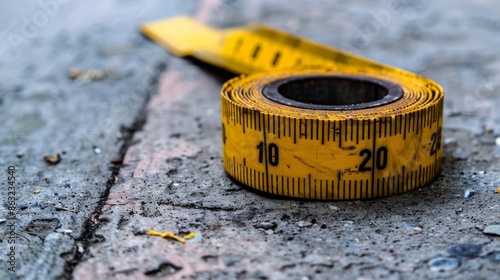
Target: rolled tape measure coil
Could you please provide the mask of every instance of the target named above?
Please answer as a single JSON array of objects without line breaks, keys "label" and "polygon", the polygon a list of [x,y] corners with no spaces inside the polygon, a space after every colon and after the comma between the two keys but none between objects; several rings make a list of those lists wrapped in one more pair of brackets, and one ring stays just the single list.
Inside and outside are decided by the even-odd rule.
[{"label": "rolled tape measure coil", "polygon": [[[441,170],[441,155],[442,99],[437,88],[433,89],[426,79],[414,80],[410,87],[406,78],[386,75],[366,75],[340,68],[336,69],[318,69],[248,75],[228,81],[222,89],[222,108],[224,167],[227,173],[238,181],[257,190],[273,194],[302,198],[330,200],[376,198],[401,193],[418,188],[434,180]],[[287,82],[302,83],[303,96],[318,89],[309,81],[330,80],[333,86],[340,80],[348,79],[367,82],[385,88],[385,93],[380,99],[373,99],[376,93],[365,102],[336,104],[334,99],[310,104],[285,97],[284,101],[279,99]],[[367,85],[368,90],[373,90],[373,86]]]}]

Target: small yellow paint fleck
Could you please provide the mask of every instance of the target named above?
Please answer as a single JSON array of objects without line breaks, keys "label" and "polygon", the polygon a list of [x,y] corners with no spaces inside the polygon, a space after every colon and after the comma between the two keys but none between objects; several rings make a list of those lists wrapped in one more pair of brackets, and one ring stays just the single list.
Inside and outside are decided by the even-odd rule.
[{"label": "small yellow paint fleck", "polygon": [[152,190],[150,190],[146,191],[150,194],[152,193]]},{"label": "small yellow paint fleck", "polygon": [[41,190],[35,190],[34,193],[37,194],[43,191]]},{"label": "small yellow paint fleck", "polygon": [[195,237],[195,233],[193,232],[190,233],[183,237],[180,237],[171,232],[160,232],[152,230],[148,230],[146,233],[146,234],[154,236],[159,236],[163,238],[168,238],[173,239],[182,243],[185,243],[186,239],[191,239]]},{"label": "small yellow paint fleck", "polygon": [[500,193],[500,186],[498,186],[496,192],[499,193]]}]

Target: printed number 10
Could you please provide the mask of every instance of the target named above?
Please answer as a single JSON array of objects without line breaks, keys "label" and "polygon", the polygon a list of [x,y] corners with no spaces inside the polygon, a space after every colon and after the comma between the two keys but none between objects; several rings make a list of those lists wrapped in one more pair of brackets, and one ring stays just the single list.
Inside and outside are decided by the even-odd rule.
[{"label": "printed number 10", "polygon": [[[267,155],[269,164],[273,166],[277,166],[279,163],[279,150],[277,145],[273,143],[272,143],[268,145],[267,151]],[[259,150],[259,163],[263,163],[265,149],[264,144],[262,141],[257,145],[257,149]]]}]

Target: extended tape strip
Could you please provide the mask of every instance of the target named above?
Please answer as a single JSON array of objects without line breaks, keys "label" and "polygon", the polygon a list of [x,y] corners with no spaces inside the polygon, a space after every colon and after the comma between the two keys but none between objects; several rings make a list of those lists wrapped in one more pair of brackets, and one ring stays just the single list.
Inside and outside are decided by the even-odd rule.
[{"label": "extended tape strip", "polygon": [[222,87],[222,132],[224,167],[227,173],[240,182],[258,190],[273,194],[303,198],[332,200],[374,198],[401,193],[418,188],[434,180],[441,170],[442,158],[442,138],[443,90],[437,83],[421,76],[316,44],[270,28],[258,25],[222,30],[213,29],[185,17],[143,25],[143,32],[169,48],[177,55],[192,55],[207,62],[241,73],[257,73],[231,79]]}]

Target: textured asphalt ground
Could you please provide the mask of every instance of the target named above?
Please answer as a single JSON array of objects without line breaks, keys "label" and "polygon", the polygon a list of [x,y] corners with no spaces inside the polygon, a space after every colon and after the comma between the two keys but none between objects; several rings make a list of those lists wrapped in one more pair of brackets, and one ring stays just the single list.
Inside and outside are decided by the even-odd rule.
[{"label": "textured asphalt ground", "polygon": [[[1,225],[2,279],[143,279],[153,278],[220,279],[333,279],[423,279],[495,279],[500,273],[500,237],[482,233],[486,226],[500,223],[500,195],[494,192],[500,184],[500,115],[497,110],[500,105],[500,56],[497,50],[500,6],[492,1],[360,1],[353,4],[347,1],[147,1],[84,1],[53,1],[35,3],[7,2],[0,4],[0,75],[0,155],[2,200]],[[444,165],[442,174],[435,183],[410,193],[377,200],[338,202],[322,202],[269,198],[232,182],[222,170],[219,88],[232,75],[194,61],[174,57],[136,32],[139,23],[188,13],[214,25],[225,26],[260,21],[319,42],[340,48],[432,78],[445,87]],[[157,237],[134,234],[140,228],[181,233],[191,231],[197,232],[197,239],[185,244]],[[9,219],[7,166],[16,167],[16,218]],[[74,67],[81,70],[96,69],[104,74],[101,80],[70,79],[67,72]],[[16,275],[9,272],[10,226],[13,222],[16,234]],[[52,166],[43,160],[44,155],[61,153],[61,162]],[[475,191],[465,199],[466,190]],[[382,22],[381,14],[390,15]]]}]

